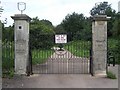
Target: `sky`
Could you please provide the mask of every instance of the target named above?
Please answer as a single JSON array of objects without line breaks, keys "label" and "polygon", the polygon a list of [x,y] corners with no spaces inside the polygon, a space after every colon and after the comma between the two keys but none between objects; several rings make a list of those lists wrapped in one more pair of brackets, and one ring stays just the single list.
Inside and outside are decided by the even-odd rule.
[{"label": "sky", "polygon": [[85,15],[83,16],[88,16],[89,18],[90,14],[90,10],[95,6],[95,3],[97,3],[101,2],[106,1],[110,4],[111,4],[111,7],[117,11],[118,11],[118,1],[120,0],[0,0],[1,2],[0,7],[1,5],[4,9],[4,10],[0,18],[2,22],[3,20],[3,23],[6,17],[7,19],[7,24],[4,25],[7,26],[12,25],[14,21],[12,20],[10,16],[13,16],[15,14],[19,14],[21,13],[18,9],[17,4],[19,2],[25,2],[26,4],[26,10],[22,13],[24,14],[26,14],[32,18],[38,16],[38,17],[40,20],[45,19],[51,21],[54,26],[55,26],[59,24],[60,24],[67,14],[72,14],[73,12],[80,13],[78,14],[82,13]]}]

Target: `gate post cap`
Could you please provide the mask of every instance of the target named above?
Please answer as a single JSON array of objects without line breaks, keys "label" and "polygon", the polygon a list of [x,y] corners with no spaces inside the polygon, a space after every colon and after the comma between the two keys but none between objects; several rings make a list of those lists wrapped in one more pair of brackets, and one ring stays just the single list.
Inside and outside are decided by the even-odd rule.
[{"label": "gate post cap", "polygon": [[23,20],[30,21],[31,19],[28,15],[24,14],[16,14],[13,16],[11,16],[12,19],[17,20]]},{"label": "gate post cap", "polygon": [[92,17],[92,21],[107,21],[112,17],[107,17],[107,15],[95,15]]}]

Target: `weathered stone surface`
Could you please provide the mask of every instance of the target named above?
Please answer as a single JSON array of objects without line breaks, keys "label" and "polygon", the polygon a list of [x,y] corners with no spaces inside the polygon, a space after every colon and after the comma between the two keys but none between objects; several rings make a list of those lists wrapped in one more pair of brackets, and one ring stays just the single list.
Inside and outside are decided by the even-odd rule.
[{"label": "weathered stone surface", "polygon": [[0,20],[0,90],[2,89],[2,24]]},{"label": "weathered stone surface", "polygon": [[93,17],[92,30],[92,39],[93,47],[92,45],[93,51],[92,49],[93,55],[93,74],[96,75],[101,75],[99,74],[104,75],[106,75],[106,68],[107,54],[107,20],[108,20],[106,15],[98,15]]},{"label": "weathered stone surface", "polygon": [[29,25],[30,17],[24,14],[16,14],[15,16],[11,16],[12,19],[14,19],[15,25],[14,30],[15,28],[15,73],[18,74],[26,74],[27,70],[27,66],[29,61],[28,58],[29,60],[29,43],[28,45],[29,41]]}]

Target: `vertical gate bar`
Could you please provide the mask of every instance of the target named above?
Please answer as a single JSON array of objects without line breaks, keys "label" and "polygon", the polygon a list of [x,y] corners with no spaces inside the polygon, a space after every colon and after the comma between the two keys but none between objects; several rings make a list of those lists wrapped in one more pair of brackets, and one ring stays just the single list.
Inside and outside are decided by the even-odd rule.
[{"label": "vertical gate bar", "polygon": [[72,64],[72,69],[71,74],[75,73],[74,72],[74,64],[75,58],[73,58],[72,55],[70,59]]},{"label": "vertical gate bar", "polygon": [[[34,60],[36,60],[36,49],[34,47],[34,53],[33,51],[34,56]],[[35,70],[37,66],[35,64]]]},{"label": "vertical gate bar", "polygon": [[[69,57],[69,53],[67,54],[66,52],[66,56],[64,60],[66,61],[66,63],[67,67],[66,65],[67,71],[67,75],[69,72],[69,62],[68,61]],[[64,56],[65,56],[65,55],[64,54]]]},{"label": "vertical gate bar", "polygon": [[[5,41],[3,46],[4,48],[3,52],[4,50],[4,60],[5,62],[6,54],[6,41]],[[7,68],[7,67],[6,66],[6,68]]]},{"label": "vertical gate bar", "polygon": [[[43,61],[44,63],[43,64],[44,67],[45,67],[45,72],[43,73],[48,74],[47,69],[48,67],[47,67],[48,62],[45,62]],[[48,53],[48,51],[47,52],[45,47],[45,52],[44,53],[45,53],[45,57],[44,57],[46,59],[47,58],[47,53]],[[47,35],[48,36],[49,34],[45,34],[43,35],[43,39]],[[46,46],[48,48],[46,43]],[[47,61],[45,60],[45,61]],[[44,66],[45,65],[45,66]]]},{"label": "vertical gate bar", "polygon": [[62,66],[62,70],[63,69],[61,73],[61,74],[65,74],[66,72],[65,67],[66,69],[65,65],[66,67],[66,63],[64,59],[65,59],[64,54],[62,57],[64,58],[61,58],[63,68]]},{"label": "vertical gate bar", "polygon": [[[37,63],[40,63],[38,62],[39,58],[39,51],[37,47],[37,54],[36,52],[37,59]],[[38,66],[37,65],[37,67],[38,67]]]},{"label": "vertical gate bar", "polygon": [[[75,65],[77,60],[75,54],[76,53],[73,53],[73,59],[72,57],[74,64],[73,62],[74,66],[73,69],[74,67],[73,71],[73,75],[74,73],[75,75],[76,69]],[[71,47],[72,50],[70,51],[75,52],[73,50],[73,48],[75,49],[76,48],[76,44],[75,42],[75,46],[73,42],[72,44],[71,42],[72,48]],[[73,32],[71,36],[75,35],[74,34]],[[72,36],[72,38],[73,38],[73,37]]]},{"label": "vertical gate bar", "polygon": [[[43,74],[43,65],[40,63],[39,72],[41,74]],[[43,60],[41,58],[42,58],[43,58],[44,53],[42,49],[42,47],[38,47],[40,48],[40,52],[42,53],[42,56],[41,56],[40,61],[41,63]],[[43,36],[41,33],[40,35],[41,41]]]},{"label": "vertical gate bar", "polygon": [[81,73],[81,45],[80,40],[77,41],[79,41],[77,46],[79,50],[79,52],[77,51],[79,56],[78,59],[79,66],[78,70],[79,68],[79,73]]},{"label": "vertical gate bar", "polygon": [[[37,60],[39,66],[39,49],[37,47]],[[37,67],[39,67],[38,65]]]},{"label": "vertical gate bar", "polygon": [[69,57],[69,53],[66,53],[64,54],[65,58],[64,60],[66,61],[67,69],[67,75],[69,72],[69,60],[68,62]]},{"label": "vertical gate bar", "polygon": [[[57,55],[55,55],[55,63],[59,65],[59,62],[57,62]],[[54,68],[55,72],[53,73],[57,73],[55,69]],[[56,69],[59,68],[58,66]],[[59,61],[59,56],[58,59]],[[53,63],[54,65],[54,62]],[[55,64],[55,66],[56,66],[56,65]]]},{"label": "vertical gate bar", "polygon": [[90,71],[90,52],[91,46],[91,42],[89,40],[89,50],[88,57],[89,55],[88,60],[88,74]]},{"label": "vertical gate bar", "polygon": [[[48,56],[48,52],[45,47],[45,56],[46,54],[45,59],[45,63],[44,61],[45,69],[45,74],[48,74],[48,61],[46,61],[46,60]],[[47,36],[48,38],[49,36],[49,34],[45,34],[43,35],[44,37],[43,38]],[[47,49],[48,49],[48,45],[46,44]],[[46,38],[46,40],[47,40],[47,39]]]},{"label": "vertical gate bar", "polygon": [[[75,69],[74,74],[78,73],[77,70],[79,67],[76,66],[77,63],[79,63],[78,59],[76,55],[77,55],[77,54],[76,50],[77,52],[77,42],[75,42],[75,46],[74,47],[75,51],[72,51],[76,53],[76,54],[75,55],[75,64],[74,62],[75,66]],[[77,39],[76,41],[78,41]],[[76,36],[76,33],[75,34]]]},{"label": "vertical gate bar", "polygon": [[[86,59],[85,57],[86,67],[85,69],[87,74],[88,70],[88,49],[86,49]],[[88,41],[86,41],[86,48],[90,47],[88,45]]]},{"label": "vertical gate bar", "polygon": [[80,63],[81,67],[79,68],[81,69],[80,72],[81,74],[83,67],[82,65],[83,63],[82,51],[82,40],[80,40],[79,44],[80,42],[80,61],[81,59]]},{"label": "vertical gate bar", "polygon": [[[50,55],[49,59],[50,57],[50,63],[51,67],[50,74],[52,70],[52,62],[53,58],[52,57],[54,53],[54,44],[55,46],[54,41],[54,34],[51,34],[52,42],[53,44],[51,48],[50,49]],[[52,52],[53,52],[53,53],[52,54]]]},{"label": "vertical gate bar", "polygon": [[86,60],[87,58],[86,64],[87,62],[87,74],[89,71],[88,67],[89,69],[88,65],[89,66],[88,60],[89,62],[89,48],[90,44],[89,46],[89,41],[87,41],[87,48],[88,48],[87,52],[87,56]]},{"label": "vertical gate bar", "polygon": [[[56,64],[58,64],[58,68],[56,69],[59,71],[54,72],[58,74],[60,73],[59,70],[59,64],[60,64],[62,63],[58,61],[61,61],[59,55],[57,53],[56,58]],[[59,45],[58,46],[59,48]]]},{"label": "vertical gate bar", "polygon": [[[51,50],[50,53],[51,56],[50,57],[51,66],[51,70],[50,73],[52,72],[53,68],[53,63],[52,65],[53,60],[53,56],[55,50],[54,50],[55,40],[54,42],[55,35],[54,34],[50,35],[52,36],[53,43],[54,45],[53,45]],[[53,50],[53,54],[52,53]]]},{"label": "vertical gate bar", "polygon": [[[8,57],[7,54],[7,40],[5,43],[5,59],[8,58]],[[6,68],[7,68],[7,74],[8,72],[8,67],[9,69],[8,64]],[[7,59],[7,63],[8,61],[8,59]]]},{"label": "vertical gate bar", "polygon": [[51,54],[50,59],[50,64],[51,62],[50,66],[51,64],[51,69],[50,74],[52,72],[53,68],[53,63],[52,65],[53,59],[54,50],[52,54],[52,48],[50,51],[50,56]]},{"label": "vertical gate bar", "polygon": [[[35,60],[35,48],[33,48],[33,50],[32,55],[33,53],[32,57],[33,55],[33,61],[34,59],[33,63]],[[35,65],[34,69],[37,67]],[[36,70],[34,70],[34,71],[35,71]]]},{"label": "vertical gate bar", "polygon": [[[76,57],[73,56],[72,60],[73,59],[73,72],[72,72],[74,74],[76,69],[75,66],[77,60],[76,60]],[[73,45],[74,43],[72,43],[72,48],[74,48],[74,46]],[[75,46],[77,46],[75,45]],[[73,34],[73,33],[72,33]],[[73,35],[72,36],[73,36]],[[73,37],[72,37],[73,38]],[[72,49],[73,50],[73,49]],[[73,52],[73,51],[72,51]]]},{"label": "vertical gate bar", "polygon": [[84,41],[82,41],[83,43],[83,59],[82,57],[83,61],[83,72],[81,73],[84,73]]},{"label": "vertical gate bar", "polygon": [[[80,70],[78,70],[80,74],[81,68],[81,64],[80,66],[81,62],[81,57],[80,52],[79,53],[77,49],[78,56],[77,59],[78,59],[79,67],[77,68]],[[79,39],[78,42],[77,46],[79,50],[80,51],[81,50],[80,41]]]},{"label": "vertical gate bar", "polygon": [[[39,60],[39,61],[42,62],[41,59],[43,55],[43,53],[40,47],[39,48],[39,53],[42,55],[38,57],[40,57]],[[38,69],[39,72],[37,72],[41,74],[42,70],[41,64],[40,62],[39,67],[39,71]]]},{"label": "vertical gate bar", "polygon": [[[9,63],[10,61],[9,52],[10,54],[9,49],[9,41],[7,41],[7,59]],[[8,72],[9,74],[10,67],[8,64]]]},{"label": "vertical gate bar", "polygon": [[[46,58],[45,62],[46,61],[45,63],[46,67],[46,73],[49,74],[49,69],[48,64],[49,66],[48,56],[49,58],[48,53],[50,52],[46,50],[44,51],[46,51],[46,55],[45,60]],[[47,35],[47,34],[46,33],[45,37],[46,35],[50,38],[50,34]],[[47,49],[49,50],[48,46],[47,44]]]},{"label": "vertical gate bar", "polygon": [[80,46],[81,44],[80,49],[81,49],[80,54],[81,52],[80,57],[81,55],[80,60],[81,60],[80,63],[81,67],[80,70],[81,68],[80,73],[84,72],[83,71],[83,42],[84,41],[80,40]]},{"label": "vertical gate bar", "polygon": [[85,41],[83,41],[83,73],[85,73],[85,58],[84,60],[85,56]]},{"label": "vertical gate bar", "polygon": [[[9,41],[10,43],[9,39],[7,45],[7,49],[8,53],[7,51],[8,59],[7,57],[9,63],[10,62],[11,62],[10,55],[10,45]],[[10,64],[8,65],[9,69],[7,70],[10,70],[11,69]],[[9,35],[9,37],[10,37],[10,36]]]},{"label": "vertical gate bar", "polygon": [[[44,73],[43,66],[44,65],[40,64],[41,69],[39,70],[41,70],[40,73],[43,74]],[[42,49],[40,48],[42,54],[41,58],[44,58],[44,53]],[[42,42],[43,40],[43,35],[41,33],[40,37],[41,35]],[[43,62],[43,60],[40,61]]]},{"label": "vertical gate bar", "polygon": [[[74,54],[72,53],[73,51],[73,43],[68,44],[71,46],[70,48],[71,50],[70,49],[71,52],[69,53]],[[71,54],[71,57],[70,57],[73,62],[74,62],[74,58]],[[73,71],[72,69],[71,73],[74,73],[74,63],[73,65]],[[73,35],[73,33],[72,32],[70,37],[74,38],[72,37]],[[70,40],[70,42],[71,42],[71,41]],[[71,44],[72,45],[70,45],[70,44]],[[71,61],[71,63],[72,63],[72,62]]]},{"label": "vertical gate bar", "polygon": [[81,73],[85,72],[84,71],[84,43],[82,39],[82,72]]},{"label": "vertical gate bar", "polygon": [[[53,59],[52,65],[53,65],[57,64],[56,63],[56,50],[57,44],[55,42],[55,50],[54,61]],[[53,72],[55,72],[54,67],[54,65],[53,67],[52,73]]]},{"label": "vertical gate bar", "polygon": [[88,41],[84,41],[84,73],[86,73],[86,57],[87,59],[86,54],[87,42]]},{"label": "vertical gate bar", "polygon": [[34,51],[36,51],[35,53],[35,57],[37,60],[37,49]]},{"label": "vertical gate bar", "polygon": [[64,57],[65,56],[61,55],[59,61],[60,59],[59,68],[59,69],[60,70],[61,67],[61,71],[58,72],[60,73],[58,74],[64,74],[64,66],[65,68],[64,63],[64,59],[63,61]]},{"label": "vertical gate bar", "polygon": [[[79,74],[81,70],[79,69],[81,69],[80,66],[81,61],[80,63],[81,60],[80,59],[81,55],[80,57],[80,52],[77,51],[79,50],[80,50],[80,40],[78,38],[77,42],[78,40],[76,47],[76,53],[78,53],[77,59],[78,59],[79,66],[78,67],[78,72]],[[77,49],[78,49],[78,50],[77,50]]]}]

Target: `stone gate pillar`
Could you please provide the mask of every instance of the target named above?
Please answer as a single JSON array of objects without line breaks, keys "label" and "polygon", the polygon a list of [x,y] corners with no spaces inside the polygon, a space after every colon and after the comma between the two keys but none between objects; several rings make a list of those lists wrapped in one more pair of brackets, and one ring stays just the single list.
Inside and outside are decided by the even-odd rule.
[{"label": "stone gate pillar", "polygon": [[0,19],[0,90],[2,90],[2,24]]},{"label": "stone gate pillar", "polygon": [[94,76],[98,75],[101,75],[106,76],[106,72],[107,56],[107,21],[108,19],[106,15],[96,15],[93,17],[92,28],[92,52],[93,68],[93,74]]},{"label": "stone gate pillar", "polygon": [[15,37],[14,35],[15,47],[15,74],[20,74],[18,75],[25,74],[27,73],[27,69],[29,65],[28,66],[29,60],[29,22],[31,19],[30,17],[25,14],[15,14],[15,15],[10,17],[13,19],[14,19],[14,31]]}]

